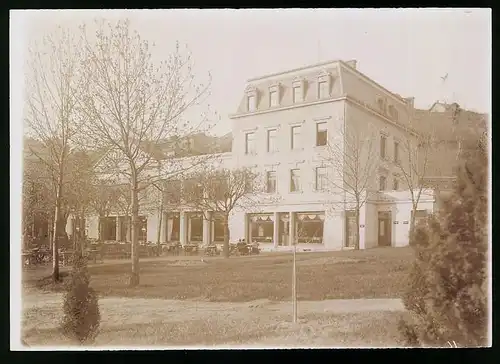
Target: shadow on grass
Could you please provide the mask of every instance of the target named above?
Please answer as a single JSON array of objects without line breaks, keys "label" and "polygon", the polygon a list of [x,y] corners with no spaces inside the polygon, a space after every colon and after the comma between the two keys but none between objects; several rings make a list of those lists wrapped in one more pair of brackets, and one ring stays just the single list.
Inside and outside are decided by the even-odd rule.
[{"label": "shadow on grass", "polygon": [[47,276],[40,278],[34,282],[34,286],[38,289],[46,291],[57,292],[61,292],[65,290],[65,286],[70,276],[70,272],[60,272],[59,276],[60,280],[58,282],[54,282],[52,276]]}]

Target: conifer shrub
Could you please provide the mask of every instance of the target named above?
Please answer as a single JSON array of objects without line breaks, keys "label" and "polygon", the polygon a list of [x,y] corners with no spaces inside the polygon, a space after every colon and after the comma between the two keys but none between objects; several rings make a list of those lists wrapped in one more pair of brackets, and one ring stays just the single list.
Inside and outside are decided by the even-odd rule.
[{"label": "conifer shrub", "polygon": [[444,346],[459,347],[487,345],[488,339],[488,238],[487,234],[488,222],[488,154],[485,137],[478,143],[463,151],[452,196],[440,209],[428,218],[425,224],[417,226],[411,235],[410,240],[415,253],[415,260],[409,275],[409,287],[403,299],[406,308],[409,312],[409,318],[400,321],[399,329],[406,346]]},{"label": "conifer shrub", "polygon": [[90,276],[87,267],[87,259],[80,253],[75,253],[71,276],[66,288],[67,288],[64,298],[63,311],[62,329],[65,336],[82,344],[93,342],[98,332],[100,321],[100,314],[97,294],[90,286]]}]

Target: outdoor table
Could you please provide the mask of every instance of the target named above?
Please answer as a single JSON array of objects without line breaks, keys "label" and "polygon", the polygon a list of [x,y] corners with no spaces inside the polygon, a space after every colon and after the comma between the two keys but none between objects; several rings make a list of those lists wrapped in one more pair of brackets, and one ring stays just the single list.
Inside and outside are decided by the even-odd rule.
[{"label": "outdoor table", "polygon": [[217,255],[217,253],[218,251],[216,246],[214,245],[210,245],[205,248],[205,253],[208,255]]},{"label": "outdoor table", "polygon": [[74,252],[70,251],[61,251],[60,254],[62,258],[62,260],[61,261],[63,266],[66,265],[70,264],[71,260],[72,255],[73,257]]},{"label": "outdoor table", "polygon": [[23,251],[22,256],[23,265],[32,265],[36,263],[36,255],[32,252],[24,252]]},{"label": "outdoor table", "polygon": [[[92,260],[95,265],[97,262],[97,257],[99,254],[99,250],[97,249],[92,249],[88,251],[90,260]],[[101,257],[101,263],[102,261],[102,255]]]},{"label": "outdoor table", "polygon": [[195,245],[189,244],[191,245],[184,245],[184,251],[189,255],[193,255],[197,253],[198,247],[199,246]]}]

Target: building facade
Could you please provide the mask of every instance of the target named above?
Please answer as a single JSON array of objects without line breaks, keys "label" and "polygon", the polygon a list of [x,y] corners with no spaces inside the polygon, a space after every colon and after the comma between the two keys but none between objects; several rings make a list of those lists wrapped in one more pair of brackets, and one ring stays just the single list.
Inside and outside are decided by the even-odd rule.
[{"label": "building facade", "polygon": [[[407,246],[412,207],[408,186],[401,174],[400,165],[406,162],[404,142],[413,138],[415,132],[412,128],[413,100],[396,95],[358,71],[356,61],[332,61],[252,79],[246,83],[237,111],[230,116],[232,124],[232,148],[230,152],[220,153],[209,162],[221,168],[249,167],[262,175],[265,180],[261,203],[253,209],[235,210],[229,218],[230,240],[258,241],[264,250],[290,249],[292,242],[296,242],[299,250],[339,250],[353,248],[355,231],[359,231],[361,249],[379,246]],[[159,197],[151,189],[147,194],[148,203],[141,204],[142,228],[139,240],[165,243],[178,241],[184,244],[222,242],[223,234],[221,223],[216,217],[207,218],[211,212],[192,211],[182,204],[178,192],[187,181],[170,181],[171,192],[164,196],[162,206],[158,206]],[[371,145],[369,153],[360,153],[361,165],[369,165],[371,172],[365,186],[360,191],[364,202],[357,223],[354,214],[355,199],[346,189],[345,173],[352,154],[347,147],[347,135],[356,134],[361,145]],[[104,217],[90,217],[86,228],[88,237],[104,240],[130,240],[127,215],[113,212]],[[434,197],[432,192],[426,190],[421,194],[416,217],[423,217],[433,209]],[[329,144],[345,152],[342,156],[337,155],[334,164]],[[186,157],[184,163],[191,163]]]}]

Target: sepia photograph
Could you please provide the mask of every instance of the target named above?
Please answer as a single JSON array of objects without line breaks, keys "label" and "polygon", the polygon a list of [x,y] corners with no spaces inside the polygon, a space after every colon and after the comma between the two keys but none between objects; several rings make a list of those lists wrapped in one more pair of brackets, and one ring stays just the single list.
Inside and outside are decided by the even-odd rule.
[{"label": "sepia photograph", "polygon": [[289,9],[10,10],[10,347],[16,351],[333,348],[457,348],[492,346],[491,198],[491,8]]}]

